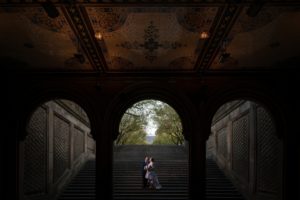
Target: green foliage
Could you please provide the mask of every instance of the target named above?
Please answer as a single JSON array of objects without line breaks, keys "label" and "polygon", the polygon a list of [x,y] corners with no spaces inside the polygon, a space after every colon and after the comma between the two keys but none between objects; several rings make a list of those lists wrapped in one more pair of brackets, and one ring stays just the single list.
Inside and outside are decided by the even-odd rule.
[{"label": "green foliage", "polygon": [[144,130],[144,123],[142,119],[142,117],[128,113],[125,113],[122,118],[120,123],[119,130],[119,134],[115,142],[115,143],[119,145],[130,144],[145,144],[145,142],[146,134]]},{"label": "green foliage", "polygon": [[147,121],[146,117],[148,113],[146,107],[146,102],[142,101],[135,104],[125,112],[120,122],[119,129],[119,134],[115,142],[115,143],[119,145],[130,144],[146,144],[146,132],[144,131],[146,124],[147,126]]},{"label": "green foliage", "polygon": [[146,144],[145,138],[146,136],[146,132],[145,132],[141,130],[139,130],[135,131],[127,132],[122,139],[118,144],[120,145],[129,144],[138,144],[142,145]]},{"label": "green foliage", "polygon": [[[156,120],[158,124],[158,128],[156,132],[156,137],[157,137],[159,141],[162,140],[166,141],[168,138],[169,142],[168,144],[173,144],[180,145],[184,143],[184,138],[182,132],[182,126],[181,121],[179,116],[173,108],[166,104],[162,108],[157,110],[156,113],[155,120]],[[165,136],[167,133],[168,137]],[[163,139],[160,139],[160,137],[163,138]]]},{"label": "green foliage", "polygon": [[153,100],[145,100],[139,102],[135,104],[130,108],[126,111],[121,120],[119,127],[119,133],[118,137],[115,142],[115,143],[119,145],[130,144],[146,144],[146,137],[147,135],[145,131],[147,126],[150,122],[154,123],[157,129],[155,138],[153,144],[172,144],[179,145],[183,144],[184,140],[182,133],[182,127],[180,118],[174,109],[168,105],[159,101]]},{"label": "green foliage", "polygon": [[153,143],[153,144],[158,145],[162,145],[173,144],[170,134],[166,133],[161,133],[157,135],[156,135],[154,140]]}]

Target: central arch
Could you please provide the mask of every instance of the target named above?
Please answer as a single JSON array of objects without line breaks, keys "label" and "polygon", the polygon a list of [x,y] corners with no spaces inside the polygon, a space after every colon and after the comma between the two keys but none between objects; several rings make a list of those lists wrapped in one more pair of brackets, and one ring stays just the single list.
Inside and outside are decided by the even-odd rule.
[{"label": "central arch", "polygon": [[164,102],[154,99],[148,99],[141,101],[137,102],[131,107],[127,109],[122,118],[119,127],[119,134],[115,142],[115,145],[150,145],[155,144],[180,145],[178,146],[184,145],[184,137],[182,133],[182,126],[180,117],[172,107]]},{"label": "central arch", "polygon": [[133,85],[120,92],[111,103],[107,111],[105,119],[105,123],[107,126],[108,130],[113,136],[112,140],[114,140],[118,137],[119,125],[123,115],[127,109],[137,102],[142,101],[148,99],[153,99],[164,102],[172,107],[178,114],[181,119],[182,123],[183,134],[186,140],[189,141],[191,132],[192,132],[194,125],[193,123],[197,117],[197,113],[194,104],[180,91],[170,85],[159,85],[152,83],[146,83],[142,84]]},{"label": "central arch", "polygon": [[[144,100],[151,99],[157,100],[165,103],[172,107],[176,111],[179,116],[181,120],[182,128],[182,133],[184,137],[185,141],[189,142],[196,126],[194,122],[196,122],[197,116],[196,108],[192,102],[182,92],[177,89],[171,84],[155,84],[151,83],[144,83],[136,85],[131,86],[118,93],[108,108],[107,111],[104,123],[110,136],[111,144],[111,160],[113,164],[115,162],[114,157],[114,141],[117,139],[119,131],[119,125],[123,115],[126,111],[129,108],[136,103]],[[191,173],[189,162],[190,164],[190,145],[186,145],[186,151],[187,159],[185,164],[187,171],[187,191],[189,194],[190,186],[190,179]],[[111,185],[111,189],[115,191],[114,183],[112,180]],[[158,162],[163,164],[169,163],[162,160]],[[115,179],[114,171],[111,175],[112,179],[111,180]],[[122,165],[127,167],[128,163]],[[117,168],[115,163],[113,169]]]}]

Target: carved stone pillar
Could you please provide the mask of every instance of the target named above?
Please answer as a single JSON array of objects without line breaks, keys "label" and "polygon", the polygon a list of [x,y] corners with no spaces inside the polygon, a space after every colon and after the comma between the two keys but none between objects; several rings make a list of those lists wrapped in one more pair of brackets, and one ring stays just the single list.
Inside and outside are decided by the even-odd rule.
[{"label": "carved stone pillar", "polygon": [[111,137],[112,133],[109,132],[107,127],[104,127],[104,123],[102,127],[101,128],[101,123],[97,123],[96,127],[92,127],[95,132],[97,133],[96,136],[96,185],[97,193],[96,191],[97,199],[105,199],[110,200],[113,198],[112,194],[112,182],[113,178],[112,174],[113,166],[113,154],[112,141]]},{"label": "carved stone pillar", "polygon": [[88,132],[85,131],[84,134],[84,153],[85,155],[88,154],[88,150],[87,152],[88,146]]},{"label": "carved stone pillar", "polygon": [[255,104],[251,102],[250,104],[249,113],[250,120],[249,121],[250,125],[249,126],[250,130],[249,137],[249,194],[254,194],[256,187],[256,157],[257,151],[256,140],[257,136],[256,127],[256,108]]},{"label": "carved stone pillar", "polygon": [[[70,151],[69,159],[70,157],[69,168],[71,169],[73,168],[74,158],[74,138],[75,130],[74,130],[75,128],[73,123],[70,123],[70,130],[69,139],[70,149],[69,153]],[[77,148],[76,146],[75,148]]]},{"label": "carved stone pillar", "polygon": [[206,174],[205,176],[206,168],[206,164],[205,166],[206,160],[206,136],[208,136],[210,132],[210,127],[208,130],[209,125],[202,123],[204,121],[200,119],[201,120],[197,120],[197,125],[194,130],[191,137],[190,146],[190,199],[204,199],[205,197],[205,182]]},{"label": "carved stone pillar", "polygon": [[232,122],[230,119],[227,123],[227,137],[226,135],[227,139],[227,168],[228,170],[232,170]]},{"label": "carved stone pillar", "polygon": [[18,182],[19,189],[18,187],[19,194],[19,198],[20,200],[24,200],[24,148],[25,150],[24,145],[24,141],[19,141],[19,160],[18,158],[19,162],[18,170],[19,172],[19,184]]},{"label": "carved stone pillar", "polygon": [[48,147],[48,176],[47,185],[49,193],[52,194],[53,190],[53,178],[54,170],[53,166],[54,146],[54,115],[52,106],[49,106],[48,109]]},{"label": "carved stone pillar", "polygon": [[285,179],[283,184],[284,190],[284,198],[285,200],[294,199],[299,199],[300,197],[299,191],[300,189],[300,180],[296,177],[299,177],[300,171],[300,155],[298,134],[296,133],[299,133],[298,123],[296,119],[300,119],[295,116],[299,113],[295,113],[291,112],[286,124],[287,128],[286,132],[284,136],[284,155],[285,159],[284,160],[285,164],[284,169]]}]

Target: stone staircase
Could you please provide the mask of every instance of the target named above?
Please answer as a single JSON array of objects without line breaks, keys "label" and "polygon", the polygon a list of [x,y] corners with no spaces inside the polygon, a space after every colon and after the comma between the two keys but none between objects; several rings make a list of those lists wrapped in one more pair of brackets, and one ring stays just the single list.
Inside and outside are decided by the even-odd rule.
[{"label": "stone staircase", "polygon": [[213,200],[232,200],[244,200],[243,196],[239,193],[235,187],[224,174],[219,168],[215,162],[211,159],[207,158],[206,163],[206,199]]},{"label": "stone staircase", "polygon": [[[113,200],[188,200],[189,196],[188,192],[189,188],[188,183],[188,155],[185,147],[152,145],[128,145],[115,147],[114,152],[113,185]],[[226,177],[213,160],[208,158],[207,160],[206,183],[206,199],[213,200],[244,200],[243,196],[239,193],[230,181]],[[96,172],[95,167],[95,161],[92,160],[87,162],[82,169],[66,188],[58,200],[96,200],[95,176]],[[162,189],[158,190],[148,189],[142,189],[142,177],[141,172],[142,164],[145,155],[154,157],[156,164],[156,170]]]},{"label": "stone staircase", "polygon": [[[113,181],[114,185],[113,196],[115,200],[153,200],[151,199],[160,200],[185,200],[189,199],[188,192],[188,156],[185,152],[185,148],[171,145],[170,146],[150,145],[146,146],[134,145],[122,146],[116,147],[114,155],[114,170],[113,168],[114,177]],[[156,170],[162,189],[158,190],[148,189],[142,189],[142,177],[141,173],[142,165],[145,155],[154,157],[156,164]]]},{"label": "stone staircase", "polygon": [[96,184],[95,179],[96,177],[95,160],[90,160],[86,162],[84,166],[68,185],[64,191],[57,200],[95,200],[96,198]]}]

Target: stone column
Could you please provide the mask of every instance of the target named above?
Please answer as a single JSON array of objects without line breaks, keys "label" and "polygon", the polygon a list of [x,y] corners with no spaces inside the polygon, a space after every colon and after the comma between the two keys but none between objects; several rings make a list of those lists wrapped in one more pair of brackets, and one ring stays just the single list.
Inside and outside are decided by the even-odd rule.
[{"label": "stone column", "polygon": [[196,123],[197,125],[192,134],[190,144],[190,161],[189,159],[190,165],[189,173],[190,187],[190,199],[194,200],[203,199],[205,198],[205,182],[206,174],[205,176],[206,168],[206,164],[205,166],[206,160],[206,138],[210,133],[210,127],[208,130],[204,128],[208,126],[207,125],[199,123],[204,121],[198,119]]},{"label": "stone column", "polygon": [[74,158],[74,132],[75,132],[74,130],[75,128],[73,123],[71,121],[70,123],[70,132],[69,136],[70,144],[70,148],[69,163],[69,168],[71,169],[73,168]]},{"label": "stone column", "polygon": [[19,160],[18,158],[19,162],[18,164],[19,184],[18,182],[19,186],[19,199],[22,200],[24,199],[24,161],[25,141],[19,141],[19,152],[18,150],[19,154]]},{"label": "stone column", "polygon": [[230,172],[232,169],[232,120],[229,120],[227,123],[227,168]]},{"label": "stone column", "polygon": [[249,193],[251,196],[255,193],[256,185],[256,152],[257,154],[256,143],[257,134],[256,127],[256,121],[257,117],[256,110],[256,106],[255,104],[251,102],[250,104],[249,113],[249,119],[250,117],[249,124],[249,149]]},{"label": "stone column", "polygon": [[113,147],[112,134],[108,127],[101,127],[102,123],[97,123],[96,126],[92,127],[93,135],[96,136],[96,195],[97,199],[103,199],[112,200],[113,198],[113,172],[112,174],[113,166]]},{"label": "stone column", "polygon": [[217,134],[216,129],[213,133],[213,137],[214,147],[214,158],[215,162],[217,159],[217,153],[218,155],[217,149],[218,145],[217,147],[218,143],[217,138]]},{"label": "stone column", "polygon": [[52,104],[51,103],[48,107],[48,141],[47,139],[48,145],[48,174],[47,185],[48,191],[51,195],[52,194],[54,187],[53,189],[53,184],[54,166],[54,127],[54,116]]},{"label": "stone column", "polygon": [[[288,200],[291,199],[299,199],[300,181],[300,180],[296,178],[299,176],[300,170],[300,154],[299,156],[300,151],[299,148],[300,148],[298,136],[299,130],[298,126],[299,122],[296,120],[299,119],[298,113],[291,110],[288,114],[289,117],[287,117],[286,125],[286,129],[284,133],[283,139],[284,149],[284,163],[285,161],[284,171],[285,179],[283,184],[284,192],[284,199]],[[296,104],[292,104],[290,105],[294,105]]]},{"label": "stone column", "polygon": [[86,130],[84,133],[84,153],[87,154],[88,153],[87,148],[88,150],[88,133]]}]

